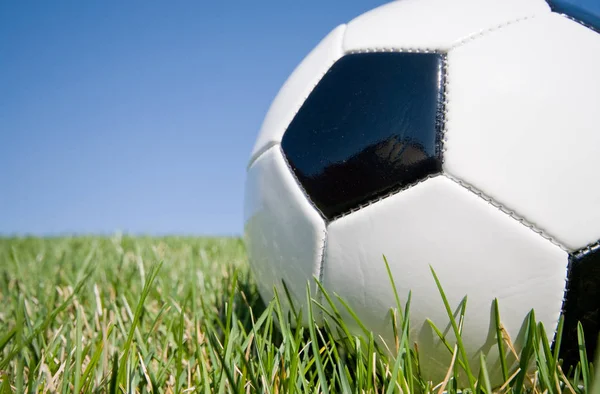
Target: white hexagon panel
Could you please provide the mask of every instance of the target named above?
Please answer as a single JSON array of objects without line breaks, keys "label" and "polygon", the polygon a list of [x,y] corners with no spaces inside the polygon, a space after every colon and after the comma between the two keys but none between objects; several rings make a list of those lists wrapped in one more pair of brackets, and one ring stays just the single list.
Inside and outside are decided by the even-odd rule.
[{"label": "white hexagon panel", "polygon": [[444,170],[474,187],[521,216],[570,250],[577,250],[600,239],[600,190],[595,180],[600,164],[600,123],[597,118],[600,107],[600,34],[560,15],[550,13],[506,26],[452,50],[448,55]]},{"label": "white hexagon panel", "polygon": [[491,379],[501,381],[501,372],[497,351],[493,313],[493,299],[498,298],[502,323],[511,337],[517,340],[528,312],[535,307],[536,317],[552,330],[557,324],[563,300],[568,255],[563,249],[551,243],[472,192],[445,176],[439,175],[338,219],[329,224],[323,279],[326,288],[346,300],[370,330],[379,334],[389,348],[395,347],[389,308],[395,306],[392,286],[383,258],[387,258],[403,307],[411,291],[411,341],[418,343],[424,374],[435,381],[443,380],[452,356],[426,320],[430,320],[446,335],[449,343],[456,343],[449,320],[431,271],[434,268],[454,311],[464,297],[468,298],[463,333],[466,350],[471,356],[471,365],[478,365],[479,353],[483,352],[493,363],[490,367]]}]

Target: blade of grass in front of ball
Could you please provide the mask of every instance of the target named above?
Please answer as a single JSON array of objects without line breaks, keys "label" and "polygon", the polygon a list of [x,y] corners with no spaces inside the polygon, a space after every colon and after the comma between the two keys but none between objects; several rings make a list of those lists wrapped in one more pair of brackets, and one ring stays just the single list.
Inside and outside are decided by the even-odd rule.
[{"label": "blade of grass in front of ball", "polygon": [[589,365],[586,348],[585,339],[582,323],[578,322],[577,328],[577,332],[579,351],[581,366],[581,372],[583,380],[585,392],[589,392],[590,386],[590,374]]},{"label": "blade of grass in front of ball", "polygon": [[315,280],[319,289],[320,293],[325,299],[331,310],[330,312],[327,308],[322,307],[323,313],[327,314],[331,319],[335,321],[338,327],[343,331],[347,338],[351,338],[353,336],[347,326],[344,322],[340,312],[338,308],[333,301],[331,297],[322,284],[319,280],[315,278]]},{"label": "blade of grass in front of ball", "polygon": [[412,291],[409,291],[404,309],[404,313],[402,327],[402,337],[401,346],[404,346],[406,361],[405,364],[406,375],[408,378],[409,392],[414,394],[414,381],[413,383],[414,376],[413,367],[413,363],[409,341],[410,319],[410,312],[412,296]]},{"label": "blade of grass in front of ball", "polygon": [[[396,389],[396,382],[398,379],[401,364],[402,360],[402,356],[399,354],[397,356],[393,367],[391,376],[388,387],[386,391],[386,394],[392,394]],[[401,387],[406,385],[402,385],[402,378],[400,383],[399,381],[400,388]]]},{"label": "blade of grass in front of ball", "polygon": [[573,379],[573,386],[578,388],[580,386],[581,374],[581,365],[579,362],[575,365],[574,372],[572,373]]},{"label": "blade of grass in front of ball", "polygon": [[548,379],[548,389],[551,390],[555,387],[554,382],[556,382],[557,376],[557,370],[556,365],[554,359],[554,354],[552,351],[548,338],[547,332],[542,322],[539,322],[538,327],[538,334],[540,335],[544,352],[544,361],[546,365],[546,368],[549,374]]},{"label": "blade of grass in front of ball", "polygon": [[531,310],[526,319],[526,328],[524,338],[524,345],[522,350],[521,350],[519,362],[519,372],[515,380],[516,383],[515,388],[515,394],[521,394],[525,388],[524,385],[526,379],[529,371],[529,367],[534,351],[533,347],[536,340],[536,327],[534,310]]},{"label": "blade of grass in front of ball", "polygon": [[[468,356],[465,350],[460,331],[459,332],[458,326],[453,314],[449,303],[442,286],[436,273],[434,269],[430,265],[430,268],[443,302],[455,335],[460,353],[463,360],[464,366],[463,368],[466,372],[470,387],[473,392],[475,392],[475,379],[472,373],[468,360]],[[462,319],[464,318],[465,308],[462,308],[460,317],[458,318]]]},{"label": "blade of grass in front of ball", "polygon": [[[298,371],[299,357],[299,335],[301,325],[300,316],[293,313],[292,317],[295,319],[296,335],[293,334],[291,327],[287,319],[284,318],[284,314],[278,291],[274,291],[274,296],[273,301],[275,306],[274,310],[277,317],[280,322],[280,330],[284,340],[290,345],[285,347],[285,357],[287,357],[290,365],[289,370],[289,375],[286,387],[287,387],[286,391],[292,393],[295,391]],[[253,336],[257,336],[258,334],[256,325],[253,323]],[[266,374],[262,371],[263,376]]]},{"label": "blade of grass in front of ball", "polygon": [[564,316],[561,312],[559,319],[556,332],[554,338],[553,361],[554,368],[556,369],[558,365],[560,352],[560,348],[563,334],[564,324]]},{"label": "blade of grass in front of ball", "polygon": [[[332,340],[333,341],[329,342],[325,335],[329,335],[330,328],[326,321],[322,327],[322,328],[317,325],[315,320],[314,322],[315,332],[320,340],[321,346],[320,351],[323,356],[322,362],[324,372],[328,365],[331,365],[333,367],[333,371],[331,379],[327,382],[330,388],[335,388],[336,384],[336,380],[340,378],[337,375],[337,371],[335,368],[335,363],[334,359],[337,354],[337,346],[330,346],[336,342]],[[316,302],[313,297],[313,303]]]},{"label": "blade of grass in front of ball", "polygon": [[[244,377],[245,380],[248,380],[247,375],[249,375],[249,380],[252,386],[257,390],[260,386],[258,380],[251,365],[249,360],[245,357],[238,357],[238,359],[242,361],[243,367],[239,374],[240,378]],[[238,344],[235,348],[235,353],[240,355],[245,353],[243,347]],[[243,389],[247,384],[240,384],[240,388]],[[266,392],[268,393],[271,391],[267,388]]]},{"label": "blade of grass in front of ball", "polygon": [[[265,333],[273,332],[269,328],[273,321],[273,302],[271,302],[259,317],[253,325],[252,329],[254,334],[254,346],[256,350],[256,357],[258,361],[258,368],[262,376],[268,376],[268,368],[265,359],[265,348],[267,347],[268,337]],[[279,308],[279,313],[282,314],[280,304],[275,303],[275,309]],[[266,385],[266,391],[270,394],[270,389]]]},{"label": "blade of grass in front of ball", "polygon": [[376,372],[377,374],[376,367],[376,362],[377,354],[375,351],[374,337],[372,333],[369,333],[368,342],[367,353],[369,357],[367,367],[367,374],[366,379],[369,383],[371,389],[378,393],[377,379]]},{"label": "blade of grass in front of ball", "polygon": [[[334,382],[336,377],[343,392],[352,392],[351,388],[350,379],[346,361],[346,357],[340,354],[340,350],[345,353],[348,346],[349,338],[344,338],[339,341],[336,347],[336,341],[333,334],[333,330],[329,325],[327,321],[324,321],[322,330],[318,330],[325,347],[330,349],[326,351],[327,357],[324,367],[329,363],[334,371]],[[333,383],[330,387],[336,387]]]},{"label": "blade of grass in front of ball", "polygon": [[[284,290],[287,299],[293,316],[297,316],[297,311],[294,304],[293,299],[291,295],[288,287],[285,281],[286,280],[282,280],[282,286]],[[274,288],[274,293],[278,291]]]},{"label": "blade of grass in front of ball", "polygon": [[[394,368],[392,382],[398,379],[400,380],[399,384],[402,390],[406,392],[412,392],[408,385],[406,376],[409,376],[410,381],[412,379],[409,371],[412,371],[410,349],[408,345],[409,329],[409,322],[406,317],[401,319],[402,323],[401,330],[401,336],[398,342],[401,345],[397,352]],[[406,316],[410,314],[411,292],[409,292],[406,305],[404,309]],[[402,367],[407,372],[404,374],[398,374]],[[388,386],[388,393],[391,393],[392,385]],[[397,309],[393,311],[398,314],[401,309]],[[396,298],[398,303],[400,298]]]},{"label": "blade of grass in front of ball", "polygon": [[338,374],[340,377],[340,383],[342,390],[342,392],[347,393],[351,393],[354,391],[351,387],[346,374],[346,369],[345,365],[343,361],[337,362]]},{"label": "blade of grass in front of ball", "polygon": [[312,299],[310,290],[310,286],[311,285],[307,284],[306,291],[306,300],[308,308],[308,322],[309,330],[315,365],[317,369],[320,386],[320,390],[325,394],[329,393],[327,380],[324,371],[315,328],[316,323],[313,316]]},{"label": "blade of grass in front of ball", "polygon": [[355,372],[355,377],[354,379],[356,383],[355,386],[358,387],[365,387],[365,367],[363,351],[361,344],[361,341],[357,338],[352,338],[354,345],[355,362],[353,367]]},{"label": "blade of grass in front of ball", "polygon": [[500,359],[502,374],[505,383],[509,378],[507,365],[506,364],[506,358],[504,346],[504,340],[502,332],[502,326],[500,316],[498,300],[496,297],[493,302],[494,317],[497,343]]},{"label": "blade of grass in front of ball", "polygon": [[405,315],[403,314],[397,289],[391,270],[387,259],[385,255],[383,255],[383,258],[390,283],[392,287],[395,299],[396,307],[399,312],[399,315],[401,319],[400,324],[401,326]]},{"label": "blade of grass in front of ball", "polygon": [[368,335],[369,331],[366,327],[362,322],[358,316],[346,301],[338,295],[336,294],[337,299],[342,305],[361,329],[363,331],[363,335]]},{"label": "blade of grass in front of ball", "polygon": [[541,384],[542,391],[551,390],[553,389],[551,371],[549,365],[551,358],[547,357],[550,355],[549,347],[548,345],[546,350],[547,340],[545,337],[545,331],[542,323],[538,322],[536,332],[538,337],[534,343],[533,347],[537,366],[538,366],[538,379]]},{"label": "blade of grass in front of ball", "polygon": [[228,361],[232,346],[233,341],[229,341],[228,345],[225,349],[225,355],[222,354],[223,347],[217,341],[215,334],[208,336],[208,339],[211,344],[215,354],[218,360],[218,365],[221,369],[221,375],[219,379],[219,393],[224,393],[226,385],[225,384],[225,380],[229,381],[229,384],[238,391],[239,389],[232,372],[230,366],[231,365]]},{"label": "blade of grass in front of ball", "polygon": [[597,356],[594,365],[596,370],[595,375],[590,392],[590,394],[600,394],[600,368],[597,367],[600,365],[600,345],[596,352]]},{"label": "blade of grass in front of ball", "polygon": [[493,393],[489,376],[486,359],[485,355],[482,353],[480,353],[480,374],[482,378],[480,381],[483,383],[483,387],[485,391],[485,393],[489,394]]}]

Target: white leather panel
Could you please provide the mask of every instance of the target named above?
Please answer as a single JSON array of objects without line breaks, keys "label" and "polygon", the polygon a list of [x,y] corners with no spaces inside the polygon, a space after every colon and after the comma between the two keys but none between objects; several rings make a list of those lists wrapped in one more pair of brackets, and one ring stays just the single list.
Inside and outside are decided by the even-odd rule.
[{"label": "white leather panel", "polygon": [[373,49],[429,49],[446,50],[459,42],[484,31],[518,19],[551,11],[544,0],[400,0],[383,5],[360,16],[348,23],[347,31],[344,40],[344,48],[345,52]]},{"label": "white leather panel", "polygon": [[[311,292],[315,295],[316,285],[312,276],[319,276],[320,266],[325,235],[325,225],[323,220],[304,195],[293,177],[284,160],[279,145],[269,149],[256,160],[248,171],[247,178],[244,213],[245,219],[245,242],[253,271],[256,276],[260,292],[266,303],[273,298],[273,287],[276,286],[282,303],[286,298],[281,282],[282,278],[291,292],[296,308],[305,304],[307,280],[311,282]],[[302,316],[308,316],[305,309]]]},{"label": "white leather panel", "polygon": [[474,187],[556,239],[569,249],[575,250],[600,239],[600,188],[597,178],[600,165],[600,124],[598,116],[600,107],[600,35],[558,14],[547,14],[509,26],[452,50],[448,56],[448,97],[444,170]]},{"label": "white leather panel", "polygon": [[268,146],[280,142],[285,131],[295,115],[313,89],[336,60],[342,56],[342,42],[346,25],[340,25],[331,32],[311,51],[295,69],[281,88],[271,105],[265,117],[251,155],[251,162]]},{"label": "white leather panel", "polygon": [[[501,373],[495,339],[494,324],[491,320],[492,302],[495,297],[499,299],[501,320],[511,337],[516,341],[526,315],[534,307],[536,318],[543,322],[551,336],[557,323],[562,303],[568,257],[567,253],[442,174],[332,222],[329,226],[324,269],[324,283],[329,291],[337,293],[348,302],[368,328],[382,336],[392,349],[394,345],[388,310],[396,304],[382,255],[387,257],[403,306],[412,290],[411,321],[411,341],[418,342],[426,377],[438,381],[443,378],[450,361],[450,354],[426,322],[430,318],[443,333],[449,328],[449,321],[430,269],[430,264],[435,270],[453,309],[457,308],[463,297],[468,296],[466,319],[463,331],[464,344],[476,371],[479,363],[479,350],[487,354],[493,381],[498,383]],[[449,343],[454,344],[454,336],[448,332]]]}]

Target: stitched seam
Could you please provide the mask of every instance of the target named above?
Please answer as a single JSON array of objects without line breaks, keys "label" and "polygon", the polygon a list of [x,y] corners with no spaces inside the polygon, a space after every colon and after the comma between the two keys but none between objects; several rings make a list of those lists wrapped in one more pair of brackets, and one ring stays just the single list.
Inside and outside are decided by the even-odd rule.
[{"label": "stitched seam", "polygon": [[449,83],[449,63],[446,54],[442,58],[442,67],[443,89],[441,106],[440,110],[443,118],[443,122],[442,124],[441,131],[439,131],[439,139],[440,151],[439,155],[442,165],[444,164],[446,148],[446,138],[448,118],[448,107],[449,101],[448,97]]},{"label": "stitched seam", "polygon": [[560,12],[555,12],[555,13],[573,21],[597,33],[600,33],[600,29],[597,28],[586,23],[581,20],[575,18],[567,14]]},{"label": "stitched seam", "polygon": [[[323,234],[322,244],[320,261],[317,263],[319,264],[317,268],[318,272],[318,279],[320,284],[324,287],[324,267],[326,255],[327,239],[327,225],[329,224],[325,223],[325,228]],[[316,294],[316,298],[319,304],[323,305],[324,296],[319,287],[317,285]],[[319,308],[320,313],[319,313],[321,321],[323,320],[324,316],[324,311]]]},{"label": "stitched seam", "polygon": [[370,48],[356,49],[346,51],[345,55],[357,54],[368,53],[396,52],[409,53],[423,53],[440,54],[444,54],[447,52],[439,49],[431,48],[407,47],[399,47],[401,48],[393,47],[374,47]]},{"label": "stitched seam", "polygon": [[328,221],[326,217],[321,211],[314,203],[306,191],[297,177],[294,171],[286,157],[286,156],[281,145],[279,145],[279,149],[285,163],[289,171],[302,193],[311,206],[317,211],[320,216],[325,222],[326,225]]},{"label": "stitched seam", "polygon": [[558,317],[557,322],[554,328],[554,332],[551,344],[552,351],[554,351],[555,345],[556,345],[557,335],[558,326],[561,315],[564,315],[565,311],[565,307],[567,302],[567,294],[569,289],[570,283],[569,278],[572,267],[573,261],[573,256],[570,254],[568,258],[565,275],[565,282],[562,293],[562,297],[560,311]]},{"label": "stitched seam", "polygon": [[440,172],[435,174],[431,174],[415,182],[402,186],[401,188],[395,189],[388,193],[358,206],[348,211],[334,217],[329,221],[330,223],[334,221],[342,218],[362,209],[374,204],[415,186],[428,180],[442,175]]},{"label": "stitched seam", "polygon": [[259,158],[273,147],[278,145],[280,144],[279,142],[271,141],[263,147],[256,152],[251,158],[246,168],[247,172],[251,167]]},{"label": "stitched seam", "polygon": [[491,205],[515,220],[539,235],[568,253],[569,253],[569,250],[552,236],[515,212],[482,192],[471,185],[459,179],[454,177],[449,174],[445,173],[444,176],[453,181],[467,190],[473,193],[487,202]]},{"label": "stitched seam", "polygon": [[449,50],[454,49],[485,36],[496,31],[503,29],[511,25],[527,20],[531,19],[536,17],[536,15],[530,15],[518,18],[517,18],[497,25],[483,30],[464,39],[451,46]]},{"label": "stitched seam", "polygon": [[588,255],[589,254],[595,252],[599,249],[600,249],[600,240],[589,244],[578,250],[571,253],[572,257],[578,259]]}]

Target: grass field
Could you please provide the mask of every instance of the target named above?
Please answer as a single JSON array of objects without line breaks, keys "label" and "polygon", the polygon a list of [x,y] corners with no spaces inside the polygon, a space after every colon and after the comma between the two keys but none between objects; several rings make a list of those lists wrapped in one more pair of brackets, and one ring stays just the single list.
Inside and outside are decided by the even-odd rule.
[{"label": "grass field", "polygon": [[[399,357],[391,358],[376,346],[372,336],[350,337],[333,341],[331,327],[290,328],[275,299],[266,305],[260,300],[247,265],[243,244],[236,239],[160,238],[132,238],[116,236],[110,238],[0,239],[0,392],[126,392],[204,393],[253,392],[349,392],[456,393],[459,388],[453,375],[464,367],[460,343],[447,346],[456,353],[446,379],[440,382],[427,382],[419,376],[418,355],[405,336],[408,320],[398,313],[397,338]],[[574,393],[592,392],[593,369],[585,362],[566,377],[556,360],[556,355],[541,338],[540,327],[532,322],[524,350],[519,354],[521,365],[532,363],[537,367],[533,373],[505,371],[506,384],[492,388],[485,372],[469,378],[466,390],[485,393],[497,392]],[[276,316],[282,323],[280,328],[275,324]]]}]

